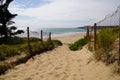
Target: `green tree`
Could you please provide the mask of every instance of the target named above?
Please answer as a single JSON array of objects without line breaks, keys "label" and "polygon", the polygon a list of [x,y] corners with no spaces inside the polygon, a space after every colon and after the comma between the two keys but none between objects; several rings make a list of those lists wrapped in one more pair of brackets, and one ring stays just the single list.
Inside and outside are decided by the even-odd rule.
[{"label": "green tree", "polygon": [[16,26],[11,26],[9,29],[9,35],[10,37],[14,36],[18,34],[24,33],[24,31],[22,30],[17,30]]},{"label": "green tree", "polygon": [[[11,3],[13,0],[0,0],[0,34],[1,36],[4,35],[5,37],[8,38],[10,33],[9,33],[9,27],[7,25],[12,24],[12,21],[11,21],[14,17],[17,16],[17,14],[11,14],[8,9],[9,4]],[[5,1],[5,2],[4,1]],[[4,2],[4,3],[3,2]]]}]

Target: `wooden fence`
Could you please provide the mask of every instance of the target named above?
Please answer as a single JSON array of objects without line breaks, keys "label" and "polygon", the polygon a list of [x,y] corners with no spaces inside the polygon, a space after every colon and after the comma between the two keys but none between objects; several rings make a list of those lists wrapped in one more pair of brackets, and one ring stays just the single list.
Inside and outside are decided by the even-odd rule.
[{"label": "wooden fence", "polygon": [[[49,40],[51,40],[51,32],[47,33],[43,32],[43,30],[40,30],[40,38],[42,43],[43,39],[44,33],[48,35]],[[27,40],[28,38],[28,41],[31,36],[30,35],[30,30],[28,26],[27,28]]]},{"label": "wooden fence", "polygon": [[[97,24],[95,22],[94,25],[92,27],[91,26],[89,27],[89,26],[87,26],[87,33],[86,34],[87,34],[87,37],[89,37],[90,33],[89,31],[90,31],[91,28],[93,30],[93,36],[94,36],[94,39],[93,42],[94,42],[94,49],[96,51],[97,46],[96,45],[97,45],[97,30],[103,29],[102,28],[112,28],[112,27],[105,27],[103,26],[103,27],[98,27]],[[118,56],[118,64],[120,66],[120,29],[119,29],[119,34],[118,34],[119,36],[118,36],[118,41],[117,42],[118,42],[118,46],[119,46],[118,53],[119,56]],[[120,69],[119,69],[119,72],[120,72]],[[108,33],[108,34],[110,34]],[[119,26],[120,27],[120,26]],[[89,38],[88,38],[89,39]]]},{"label": "wooden fence", "polygon": [[[30,30],[28,26],[27,29],[27,42],[29,53],[31,51],[30,44]],[[43,42],[43,38],[44,34],[43,36],[43,30],[41,30],[40,33],[41,36],[40,37],[42,44]],[[49,35],[48,40],[52,41],[51,40],[51,32],[49,32]]]}]

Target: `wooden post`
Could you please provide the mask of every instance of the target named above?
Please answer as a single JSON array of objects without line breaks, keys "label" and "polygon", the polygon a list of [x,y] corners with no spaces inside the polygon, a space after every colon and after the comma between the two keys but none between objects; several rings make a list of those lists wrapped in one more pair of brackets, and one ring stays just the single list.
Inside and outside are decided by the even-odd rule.
[{"label": "wooden post", "polygon": [[49,32],[49,39],[51,42],[51,32]]},{"label": "wooden post", "polygon": [[[118,65],[120,66],[120,31],[119,31],[119,60],[118,60]],[[120,29],[119,29],[120,30]]]},{"label": "wooden post", "polygon": [[43,42],[43,31],[41,29],[41,42]]},{"label": "wooden post", "polygon": [[[120,11],[119,13],[119,55],[118,64],[119,68],[118,69],[118,73],[120,73]],[[120,7],[119,8],[120,10]]]},{"label": "wooden post", "polygon": [[94,49],[96,52],[96,42],[97,36],[96,34],[97,30],[96,32],[97,24],[95,22],[94,27]]},{"label": "wooden post", "polygon": [[88,42],[89,40],[89,26],[87,26],[87,33],[86,34]]},{"label": "wooden post", "polygon": [[30,45],[29,38],[30,40],[29,36],[30,38],[29,31],[29,27],[27,27],[27,35],[28,45]]},{"label": "wooden post", "polygon": [[27,38],[28,48],[30,51],[30,47],[29,36],[29,27],[27,27]]},{"label": "wooden post", "polygon": [[[119,32],[119,44],[118,42],[119,46],[119,50],[118,55],[119,55],[118,60],[118,67],[119,65],[118,69],[118,73],[120,73],[120,31]],[[120,30],[120,28],[118,29]]]}]

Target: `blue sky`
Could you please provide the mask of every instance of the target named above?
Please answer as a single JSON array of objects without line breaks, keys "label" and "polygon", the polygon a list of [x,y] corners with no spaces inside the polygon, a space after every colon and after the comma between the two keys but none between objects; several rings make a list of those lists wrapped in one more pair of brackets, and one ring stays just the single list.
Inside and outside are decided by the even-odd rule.
[{"label": "blue sky", "polygon": [[14,2],[19,4],[24,5],[23,8],[32,8],[44,5],[48,3],[50,3],[50,1],[40,0],[14,0]]},{"label": "blue sky", "polygon": [[89,25],[93,25],[93,23],[97,22],[104,18],[106,16],[104,15],[111,14],[115,11],[118,5],[120,5],[120,0],[14,0],[11,4],[9,8],[12,13],[15,13],[19,15],[13,20],[16,22],[16,25],[23,29],[24,29],[28,26],[29,26],[33,29],[43,28],[58,27],[75,27]]}]

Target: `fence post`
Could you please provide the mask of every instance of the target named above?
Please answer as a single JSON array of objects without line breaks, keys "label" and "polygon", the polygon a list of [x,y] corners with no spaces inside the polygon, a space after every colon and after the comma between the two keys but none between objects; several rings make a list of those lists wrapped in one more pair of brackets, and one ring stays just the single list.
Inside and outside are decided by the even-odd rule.
[{"label": "fence post", "polygon": [[89,26],[87,26],[87,33],[86,34],[88,42],[89,40]]},{"label": "fence post", "polygon": [[30,47],[29,36],[29,27],[27,27],[27,39],[28,49],[30,52]]},{"label": "fence post", "polygon": [[49,39],[51,42],[51,32],[49,32]]},{"label": "fence post", "polygon": [[[119,68],[118,69],[118,73],[120,73],[120,11],[119,13],[119,53],[118,51],[119,55],[118,64]],[[120,9],[120,5],[118,8]]]},{"label": "fence post", "polygon": [[41,42],[43,42],[43,31],[41,29]]},{"label": "fence post", "polygon": [[98,24],[94,23],[94,49],[96,52],[96,42],[97,36],[96,34],[97,30],[96,32],[97,25]]},{"label": "fence post", "polygon": [[[118,43],[119,49],[118,56],[119,54],[118,61],[118,67],[119,65],[118,69],[118,73],[120,73],[120,31],[119,31],[118,35],[119,33],[119,39]],[[120,28],[118,29],[120,30]]]}]

